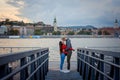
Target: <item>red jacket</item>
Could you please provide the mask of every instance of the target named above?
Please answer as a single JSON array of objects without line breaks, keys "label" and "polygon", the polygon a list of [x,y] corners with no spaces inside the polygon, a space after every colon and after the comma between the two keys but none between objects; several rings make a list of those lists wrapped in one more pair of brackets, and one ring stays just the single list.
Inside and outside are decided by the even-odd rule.
[{"label": "red jacket", "polygon": [[62,44],[61,48],[63,53],[65,54],[69,53],[66,51],[67,46],[64,44]]},{"label": "red jacket", "polygon": [[73,48],[69,48],[69,50],[75,50]]}]

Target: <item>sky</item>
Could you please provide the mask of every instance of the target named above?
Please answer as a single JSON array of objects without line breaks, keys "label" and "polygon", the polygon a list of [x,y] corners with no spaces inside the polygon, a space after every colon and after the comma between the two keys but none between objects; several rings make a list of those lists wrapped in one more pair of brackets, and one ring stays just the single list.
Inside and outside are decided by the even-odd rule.
[{"label": "sky", "polygon": [[120,0],[0,0],[0,20],[3,20],[4,18],[8,18],[12,20],[18,20],[26,22],[37,22],[42,21],[47,24],[51,24],[52,26],[54,18],[56,17],[57,21],[57,25],[60,26],[79,26],[92,25],[96,27],[113,26],[114,24],[115,19],[118,19],[119,24],[120,22]]}]

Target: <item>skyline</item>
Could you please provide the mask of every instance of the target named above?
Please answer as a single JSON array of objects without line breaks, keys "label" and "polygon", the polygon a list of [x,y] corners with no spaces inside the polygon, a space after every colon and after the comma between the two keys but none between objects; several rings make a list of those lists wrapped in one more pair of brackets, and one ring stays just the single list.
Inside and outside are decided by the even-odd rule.
[{"label": "skyline", "polygon": [[119,19],[118,20],[120,26],[120,4],[120,0],[99,0],[101,1],[97,0],[63,0],[65,1],[59,0],[23,0],[0,0],[0,6],[1,4],[0,11],[0,18],[9,18],[13,20],[18,20],[26,22],[35,22],[42,21],[46,23],[47,24],[53,24],[54,17],[58,18],[57,19],[58,26],[62,26],[79,25],[92,25],[96,27],[113,26],[114,24],[115,19]]}]

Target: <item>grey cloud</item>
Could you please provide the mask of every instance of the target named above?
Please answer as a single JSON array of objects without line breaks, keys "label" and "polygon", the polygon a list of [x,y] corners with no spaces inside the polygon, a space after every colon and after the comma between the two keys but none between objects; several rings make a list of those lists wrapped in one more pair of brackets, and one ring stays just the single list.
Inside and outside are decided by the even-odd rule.
[{"label": "grey cloud", "polygon": [[[120,19],[120,4],[119,6],[120,1],[118,0],[63,0],[65,1],[61,0],[21,0],[25,2],[24,8],[20,9],[21,15],[30,19],[33,21],[44,21],[46,23],[52,24],[53,19],[55,16],[57,17],[58,25],[87,25],[91,24],[95,26],[106,25],[112,25],[111,21],[114,21],[115,17],[116,18]],[[11,5],[18,5],[16,4],[18,0],[13,0],[14,3],[11,3]],[[20,6],[15,6],[18,7]]]}]

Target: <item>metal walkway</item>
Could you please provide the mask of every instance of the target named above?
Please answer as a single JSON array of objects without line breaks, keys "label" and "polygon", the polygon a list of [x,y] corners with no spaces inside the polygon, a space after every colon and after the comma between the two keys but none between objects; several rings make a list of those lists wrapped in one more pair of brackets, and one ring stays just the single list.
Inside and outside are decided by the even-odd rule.
[{"label": "metal walkway", "polygon": [[[50,61],[49,64],[49,73],[48,71],[46,78],[45,76],[45,80],[82,80],[82,78],[79,74],[76,69],[77,69],[77,62],[76,61],[72,61],[71,64],[71,71],[68,73],[64,73],[59,71],[59,61]],[[64,64],[64,69],[66,69],[66,61]]]}]

